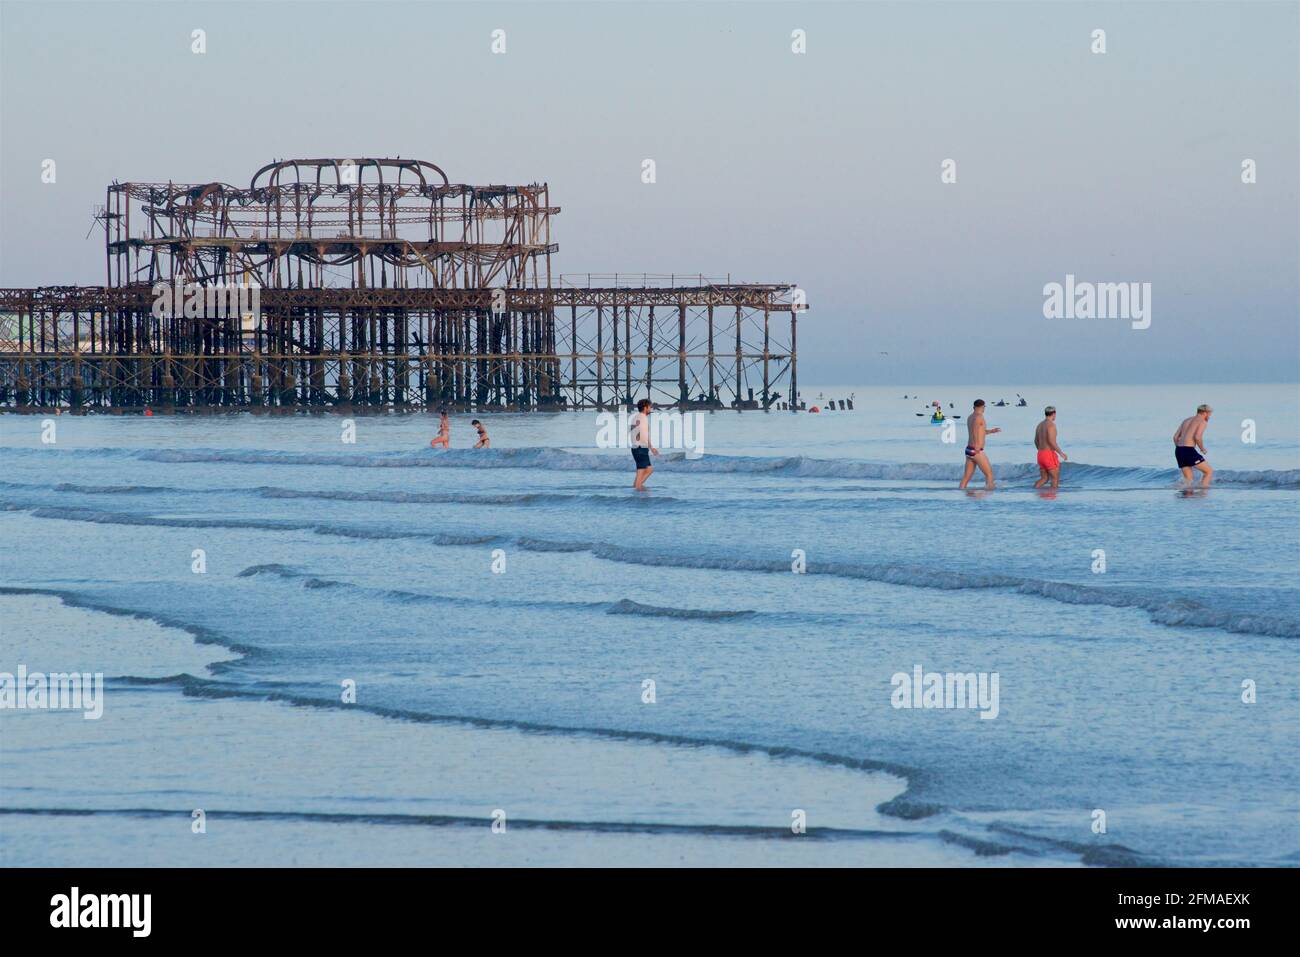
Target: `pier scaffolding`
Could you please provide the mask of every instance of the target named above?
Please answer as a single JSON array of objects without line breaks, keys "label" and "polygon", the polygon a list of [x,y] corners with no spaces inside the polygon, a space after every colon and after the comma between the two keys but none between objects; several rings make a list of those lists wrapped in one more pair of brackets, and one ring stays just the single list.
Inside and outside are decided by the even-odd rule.
[{"label": "pier scaffolding", "polygon": [[247,190],[225,184],[113,183],[96,217],[105,230],[106,285],[0,289],[0,408],[131,410],[149,407],[195,410],[249,407],[532,409],[614,409],[648,395],[659,407],[758,409],[797,407],[796,325],[805,300],[792,284],[752,284],[701,276],[552,276],[551,206],[548,186],[458,186],[431,162],[397,159],[315,159],[279,161],[256,171]]}]

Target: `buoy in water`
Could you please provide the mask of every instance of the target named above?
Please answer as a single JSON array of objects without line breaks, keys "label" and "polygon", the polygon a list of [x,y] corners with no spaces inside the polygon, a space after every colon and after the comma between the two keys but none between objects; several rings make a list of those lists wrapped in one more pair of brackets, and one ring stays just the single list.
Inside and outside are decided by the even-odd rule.
[{"label": "buoy in water", "polygon": [[818,413],[820,412],[820,408],[816,406],[814,406],[810,408],[809,412],[812,413]]}]

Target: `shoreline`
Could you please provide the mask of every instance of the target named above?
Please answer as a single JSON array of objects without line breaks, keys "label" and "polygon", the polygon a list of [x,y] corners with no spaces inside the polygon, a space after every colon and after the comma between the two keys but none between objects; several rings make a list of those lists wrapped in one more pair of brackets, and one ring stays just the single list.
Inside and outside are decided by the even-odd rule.
[{"label": "shoreline", "polygon": [[[698,865],[965,865],[1009,860],[1067,866],[1069,859],[1023,854],[951,832],[952,820],[910,821],[875,809],[906,794],[906,781],[885,772],[771,755],[752,745],[740,750],[709,742],[675,743],[620,736],[398,719],[342,707],[310,708],[251,690],[208,685],[215,697],[190,693],[170,676],[233,660],[190,634],[118,613],[119,639],[134,630],[153,658],[153,675],[109,682],[104,718],[98,721],[64,721],[58,712],[4,712],[6,783],[0,786],[0,814],[6,819],[0,853],[7,866],[122,865],[127,848],[145,848],[130,864],[232,866],[298,859],[333,864],[341,828],[358,833],[348,852],[360,864],[424,863],[451,855],[458,864],[665,865],[688,859]],[[51,624],[46,635],[27,634],[28,655],[45,645],[46,661],[76,651],[74,620],[90,635],[110,613],[66,604],[54,595],[0,593],[0,609],[12,621],[15,603],[27,603],[24,615]],[[211,808],[208,833],[244,835],[200,852],[190,841],[192,808]],[[502,804],[517,821],[509,842],[491,830],[493,806]],[[807,805],[808,833],[795,841],[786,820],[793,805]],[[72,820],[94,817],[96,838],[86,843]],[[47,758],[56,753],[78,753],[76,765]],[[158,654],[158,641],[174,642],[170,659]],[[597,780],[608,782],[605,794],[588,792]],[[100,662],[113,673],[130,670]],[[285,847],[286,834],[302,843]]]}]

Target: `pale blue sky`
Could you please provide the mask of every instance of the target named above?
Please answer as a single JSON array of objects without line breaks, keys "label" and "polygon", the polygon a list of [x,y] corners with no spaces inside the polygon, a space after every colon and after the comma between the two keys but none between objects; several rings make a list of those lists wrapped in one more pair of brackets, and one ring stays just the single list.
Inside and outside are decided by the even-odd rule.
[{"label": "pale blue sky", "polygon": [[[814,306],[800,330],[801,379],[806,382],[1294,381],[1300,376],[1300,34],[1296,3],[999,3],[461,4],[408,2],[2,3],[0,10],[0,285],[103,283],[102,235],[84,238],[110,179],[244,182],[271,157],[395,155],[433,160],[457,182],[549,182],[562,213],[555,222],[560,272],[694,272],[801,284]],[[1042,317],[1042,286],[1071,274],[1086,280],[1152,282],[1152,328],[1133,332],[1125,322],[1050,322]],[[208,54],[190,53],[190,30],[207,30]],[[940,184],[941,160],[957,160],[958,184]],[[57,159],[58,184],[40,183],[40,162]],[[1240,183],[1242,159],[1258,161],[1258,184]],[[508,54],[490,53],[492,29],[507,30]],[[790,31],[807,30],[808,53],[790,53]],[[1108,53],[1090,54],[1090,32],[1106,29]],[[656,159],[658,183],[640,182],[641,161]]]}]

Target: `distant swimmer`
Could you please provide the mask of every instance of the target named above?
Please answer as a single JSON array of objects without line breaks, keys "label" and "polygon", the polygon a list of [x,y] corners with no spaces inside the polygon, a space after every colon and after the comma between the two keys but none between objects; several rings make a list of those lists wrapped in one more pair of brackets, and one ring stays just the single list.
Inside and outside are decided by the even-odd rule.
[{"label": "distant swimmer", "polygon": [[1057,442],[1057,434],[1055,418],[1057,410],[1052,406],[1047,406],[1044,411],[1045,419],[1036,426],[1034,441],[1037,452],[1037,463],[1041,474],[1033,488],[1039,488],[1050,481],[1051,488],[1059,488],[1059,472],[1061,460],[1068,460],[1068,456],[1060,448]]},{"label": "distant swimmer", "polygon": [[449,448],[449,444],[450,422],[446,410],[440,410],[440,423],[438,435],[431,442],[431,447],[436,448],[440,446],[444,448]]},{"label": "distant swimmer", "polygon": [[1204,442],[1204,433],[1213,410],[1208,404],[1201,404],[1197,409],[1195,415],[1184,420],[1174,434],[1176,464],[1182,474],[1185,483],[1190,485],[1193,480],[1193,469],[1203,472],[1199,487],[1207,487],[1212,480],[1213,470],[1205,457],[1207,451]]},{"label": "distant swimmer", "polygon": [[[653,405],[649,398],[638,400],[637,410],[630,423],[629,429],[631,448],[636,470],[633,489],[643,492],[645,483],[653,471],[650,458],[651,452],[658,457],[659,451],[650,444],[649,415]],[[817,411],[815,406],[812,411]]]},{"label": "distant swimmer", "polygon": [[967,421],[968,427],[968,444],[965,449],[966,459],[964,473],[958,488],[965,489],[973,475],[977,465],[985,476],[986,488],[991,489],[995,487],[994,478],[984,447],[986,436],[1001,432],[1000,428],[987,429],[984,414],[985,401],[980,398],[974,401],[972,412]]},{"label": "distant swimmer", "polygon": [[470,423],[476,430],[479,438],[474,447],[476,449],[491,447],[487,431],[479,420],[475,419]]}]

